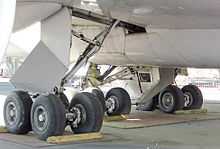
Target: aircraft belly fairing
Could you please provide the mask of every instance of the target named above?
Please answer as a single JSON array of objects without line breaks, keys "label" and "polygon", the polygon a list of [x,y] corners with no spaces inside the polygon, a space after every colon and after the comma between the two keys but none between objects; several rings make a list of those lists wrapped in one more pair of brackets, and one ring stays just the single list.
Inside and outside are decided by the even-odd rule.
[{"label": "aircraft belly fairing", "polygon": [[[121,66],[125,65],[146,65],[168,67],[187,67],[210,68],[220,68],[220,63],[218,51],[220,47],[219,41],[220,35],[220,30],[195,30],[191,29],[187,30],[154,29],[148,30],[148,33],[126,34],[123,29],[117,28],[110,34],[104,43],[102,48],[99,53],[90,60],[94,63],[101,64],[109,64]],[[74,61],[75,57],[79,56],[80,52],[83,48],[84,43],[77,39],[73,38],[73,45],[71,51],[71,60]],[[80,28],[81,32],[86,35],[91,35],[92,30],[98,31],[102,27],[84,27],[86,26]]]},{"label": "aircraft belly fairing", "polygon": [[131,0],[96,0],[102,9],[105,15],[120,19],[126,21],[151,27],[152,28],[175,29],[215,29],[220,28],[220,20],[218,19],[220,15],[220,4],[218,0],[208,0],[210,1],[204,0],[195,1],[189,0],[180,0],[176,1],[170,0],[135,0],[137,1]]}]

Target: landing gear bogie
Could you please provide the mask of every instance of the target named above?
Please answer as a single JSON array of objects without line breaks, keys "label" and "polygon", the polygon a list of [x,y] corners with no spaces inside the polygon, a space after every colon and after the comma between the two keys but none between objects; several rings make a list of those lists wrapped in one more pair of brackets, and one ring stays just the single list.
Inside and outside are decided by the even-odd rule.
[{"label": "landing gear bogie", "polygon": [[[32,130],[37,135],[39,139],[44,140],[51,136],[57,136],[63,134],[66,126],[70,125],[73,132],[76,133],[83,133],[96,132],[100,131],[102,126],[104,113],[102,104],[98,98],[94,94],[90,93],[83,92],[78,94],[72,99],[71,103],[67,106],[67,98],[61,99],[61,96],[58,96],[54,94],[50,94],[34,96],[34,104],[31,98],[27,92],[19,91],[13,92],[7,97],[4,108],[4,115],[6,126],[9,132],[16,134],[25,134]],[[63,93],[62,97],[66,97]]]},{"label": "landing gear bogie", "polygon": [[187,85],[180,89],[177,86],[173,85],[168,85],[166,88],[159,93],[159,96],[155,96],[157,102],[156,103],[154,98],[152,104],[155,108],[155,103],[157,106],[157,108],[166,113],[173,113],[178,110],[188,110],[199,109],[202,107],[203,103],[203,98],[202,94],[200,90],[197,86],[193,85]]}]

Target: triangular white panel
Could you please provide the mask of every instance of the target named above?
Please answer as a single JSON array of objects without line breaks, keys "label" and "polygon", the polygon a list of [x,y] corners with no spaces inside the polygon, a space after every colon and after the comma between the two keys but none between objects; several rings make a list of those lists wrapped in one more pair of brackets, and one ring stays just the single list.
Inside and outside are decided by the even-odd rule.
[{"label": "triangular white panel", "polygon": [[26,59],[22,65],[12,78],[11,83],[18,89],[26,90],[32,92],[41,92],[39,93],[46,92],[51,92],[56,85],[60,82],[65,73],[68,69],[65,66],[49,49],[45,44],[41,41]]}]

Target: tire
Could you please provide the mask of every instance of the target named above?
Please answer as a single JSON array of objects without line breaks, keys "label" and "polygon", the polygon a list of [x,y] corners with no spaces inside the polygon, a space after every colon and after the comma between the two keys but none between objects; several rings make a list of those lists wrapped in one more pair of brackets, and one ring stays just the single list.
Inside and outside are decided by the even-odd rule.
[{"label": "tire", "polygon": [[[31,98],[27,92],[21,91],[12,91],[7,97],[4,106],[4,119],[6,126],[7,130],[11,133],[18,134],[26,134],[30,131],[32,130],[31,127],[30,115],[32,103],[33,103]],[[10,111],[16,112],[10,116]]]},{"label": "tire", "polygon": [[58,95],[57,95],[60,100],[61,98],[61,100],[65,107],[65,109],[69,109],[69,101],[65,94],[63,93],[58,93]]},{"label": "tire", "polygon": [[163,90],[161,92],[158,99],[159,101],[158,100],[158,105],[160,110],[166,113],[173,113],[178,110],[182,110],[184,107],[184,103],[185,103],[184,99],[184,95],[182,91],[177,87],[173,85],[170,85],[168,86]]},{"label": "tire", "polygon": [[106,111],[105,98],[103,92],[99,89],[94,89],[92,90],[92,94],[94,94],[99,100],[102,105],[104,112]]},{"label": "tire", "polygon": [[188,104],[188,106],[186,102],[184,109],[185,110],[200,109],[202,107],[203,103],[203,97],[201,91],[197,86],[193,85],[186,85],[188,86],[184,86],[182,89],[183,94],[184,93],[186,99],[188,97],[189,99]]},{"label": "tire", "polygon": [[103,120],[103,110],[102,105],[97,97],[91,93],[83,92],[74,96],[70,104],[70,111],[74,111],[71,109],[75,108],[79,109],[79,110],[83,116],[81,116],[81,120],[77,126],[77,127],[73,125],[70,125],[73,132],[77,134],[82,133],[99,132],[102,126]]},{"label": "tire", "polygon": [[[63,134],[66,125],[65,108],[62,102],[56,95],[50,94],[48,95],[42,95],[37,98],[32,107],[31,112],[31,122],[34,133],[37,134],[39,139],[42,140],[46,140],[48,137],[53,136],[59,136]],[[40,115],[41,114],[44,116],[40,117]],[[40,120],[40,118],[42,119],[44,120]]]},{"label": "tire", "polygon": [[115,103],[115,107],[113,111],[108,111],[107,109],[107,115],[111,116],[116,115],[126,114],[130,114],[131,110],[131,100],[129,95],[127,91],[122,88],[114,88],[112,89],[108,92],[106,96],[106,100],[108,100],[110,98],[114,99]]}]

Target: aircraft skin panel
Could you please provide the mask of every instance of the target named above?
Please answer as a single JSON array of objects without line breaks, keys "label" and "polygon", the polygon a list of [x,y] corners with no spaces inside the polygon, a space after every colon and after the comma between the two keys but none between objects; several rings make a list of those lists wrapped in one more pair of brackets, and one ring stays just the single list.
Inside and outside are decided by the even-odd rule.
[{"label": "aircraft skin panel", "polygon": [[198,0],[200,1],[192,0],[134,0],[97,0],[97,1],[105,14],[106,15],[124,20],[125,21],[141,24],[145,26],[149,26],[151,28],[179,29],[215,29],[220,28],[220,19],[219,21],[220,13],[220,0]]},{"label": "aircraft skin panel", "polygon": [[[133,23],[139,24],[145,26],[152,28],[171,29],[215,29],[220,28],[220,19],[219,21],[220,13],[220,0],[201,0],[197,1],[189,0],[180,0],[176,1],[170,0],[113,0],[97,0],[97,2],[102,9],[105,15],[116,18]],[[25,11],[18,14],[28,14],[26,12],[37,12],[39,16],[43,11],[42,11],[44,7],[47,7],[49,9],[53,9],[47,4],[54,5],[60,5],[73,6],[80,7],[81,3],[81,0],[17,0],[17,5],[25,5],[42,4],[40,9],[33,10],[31,9],[21,9]],[[42,10],[38,11],[37,10]]]},{"label": "aircraft skin panel", "polygon": [[[158,29],[154,29],[148,33],[144,33],[129,35],[125,36],[125,47],[124,52],[113,52],[112,46],[105,46],[92,60],[92,62],[100,64],[130,65],[149,65],[153,66],[174,67],[187,67],[210,68],[220,68],[220,52],[219,54],[220,45],[219,41],[220,37],[220,30],[182,30]],[[109,53],[110,50],[113,53]]]},{"label": "aircraft skin panel", "polygon": [[[220,47],[218,40],[220,36],[220,0],[200,0],[198,6],[198,1],[186,0],[172,1],[174,0],[100,0],[96,0],[106,15],[140,25],[146,26],[147,34],[126,35],[125,39],[122,44],[117,45],[117,42],[113,42],[112,44],[105,44],[102,49],[92,61],[102,64],[117,64],[126,65],[135,64],[172,67],[191,67],[220,68],[219,63],[220,65],[218,50]],[[17,4],[28,3],[59,5],[63,4],[65,5],[74,6],[78,4],[79,0],[18,0]],[[116,50],[112,47],[120,47],[125,47],[120,50]],[[119,39],[114,39],[108,40],[106,41],[119,41]],[[115,61],[115,57],[117,57],[118,62]]]},{"label": "aircraft skin panel", "polygon": [[17,2],[16,12],[14,28],[13,30],[14,32],[24,28],[32,24],[40,21],[48,17],[58,11],[61,7],[61,5],[60,4],[52,3],[42,3],[36,2],[32,3],[28,2],[25,3]]},{"label": "aircraft skin panel", "polygon": [[41,22],[41,39],[47,46],[57,57],[65,66],[68,66],[70,61],[70,57],[71,31],[71,21],[72,21],[70,13],[68,9],[66,8],[62,8],[61,10],[54,15],[46,19]]}]

